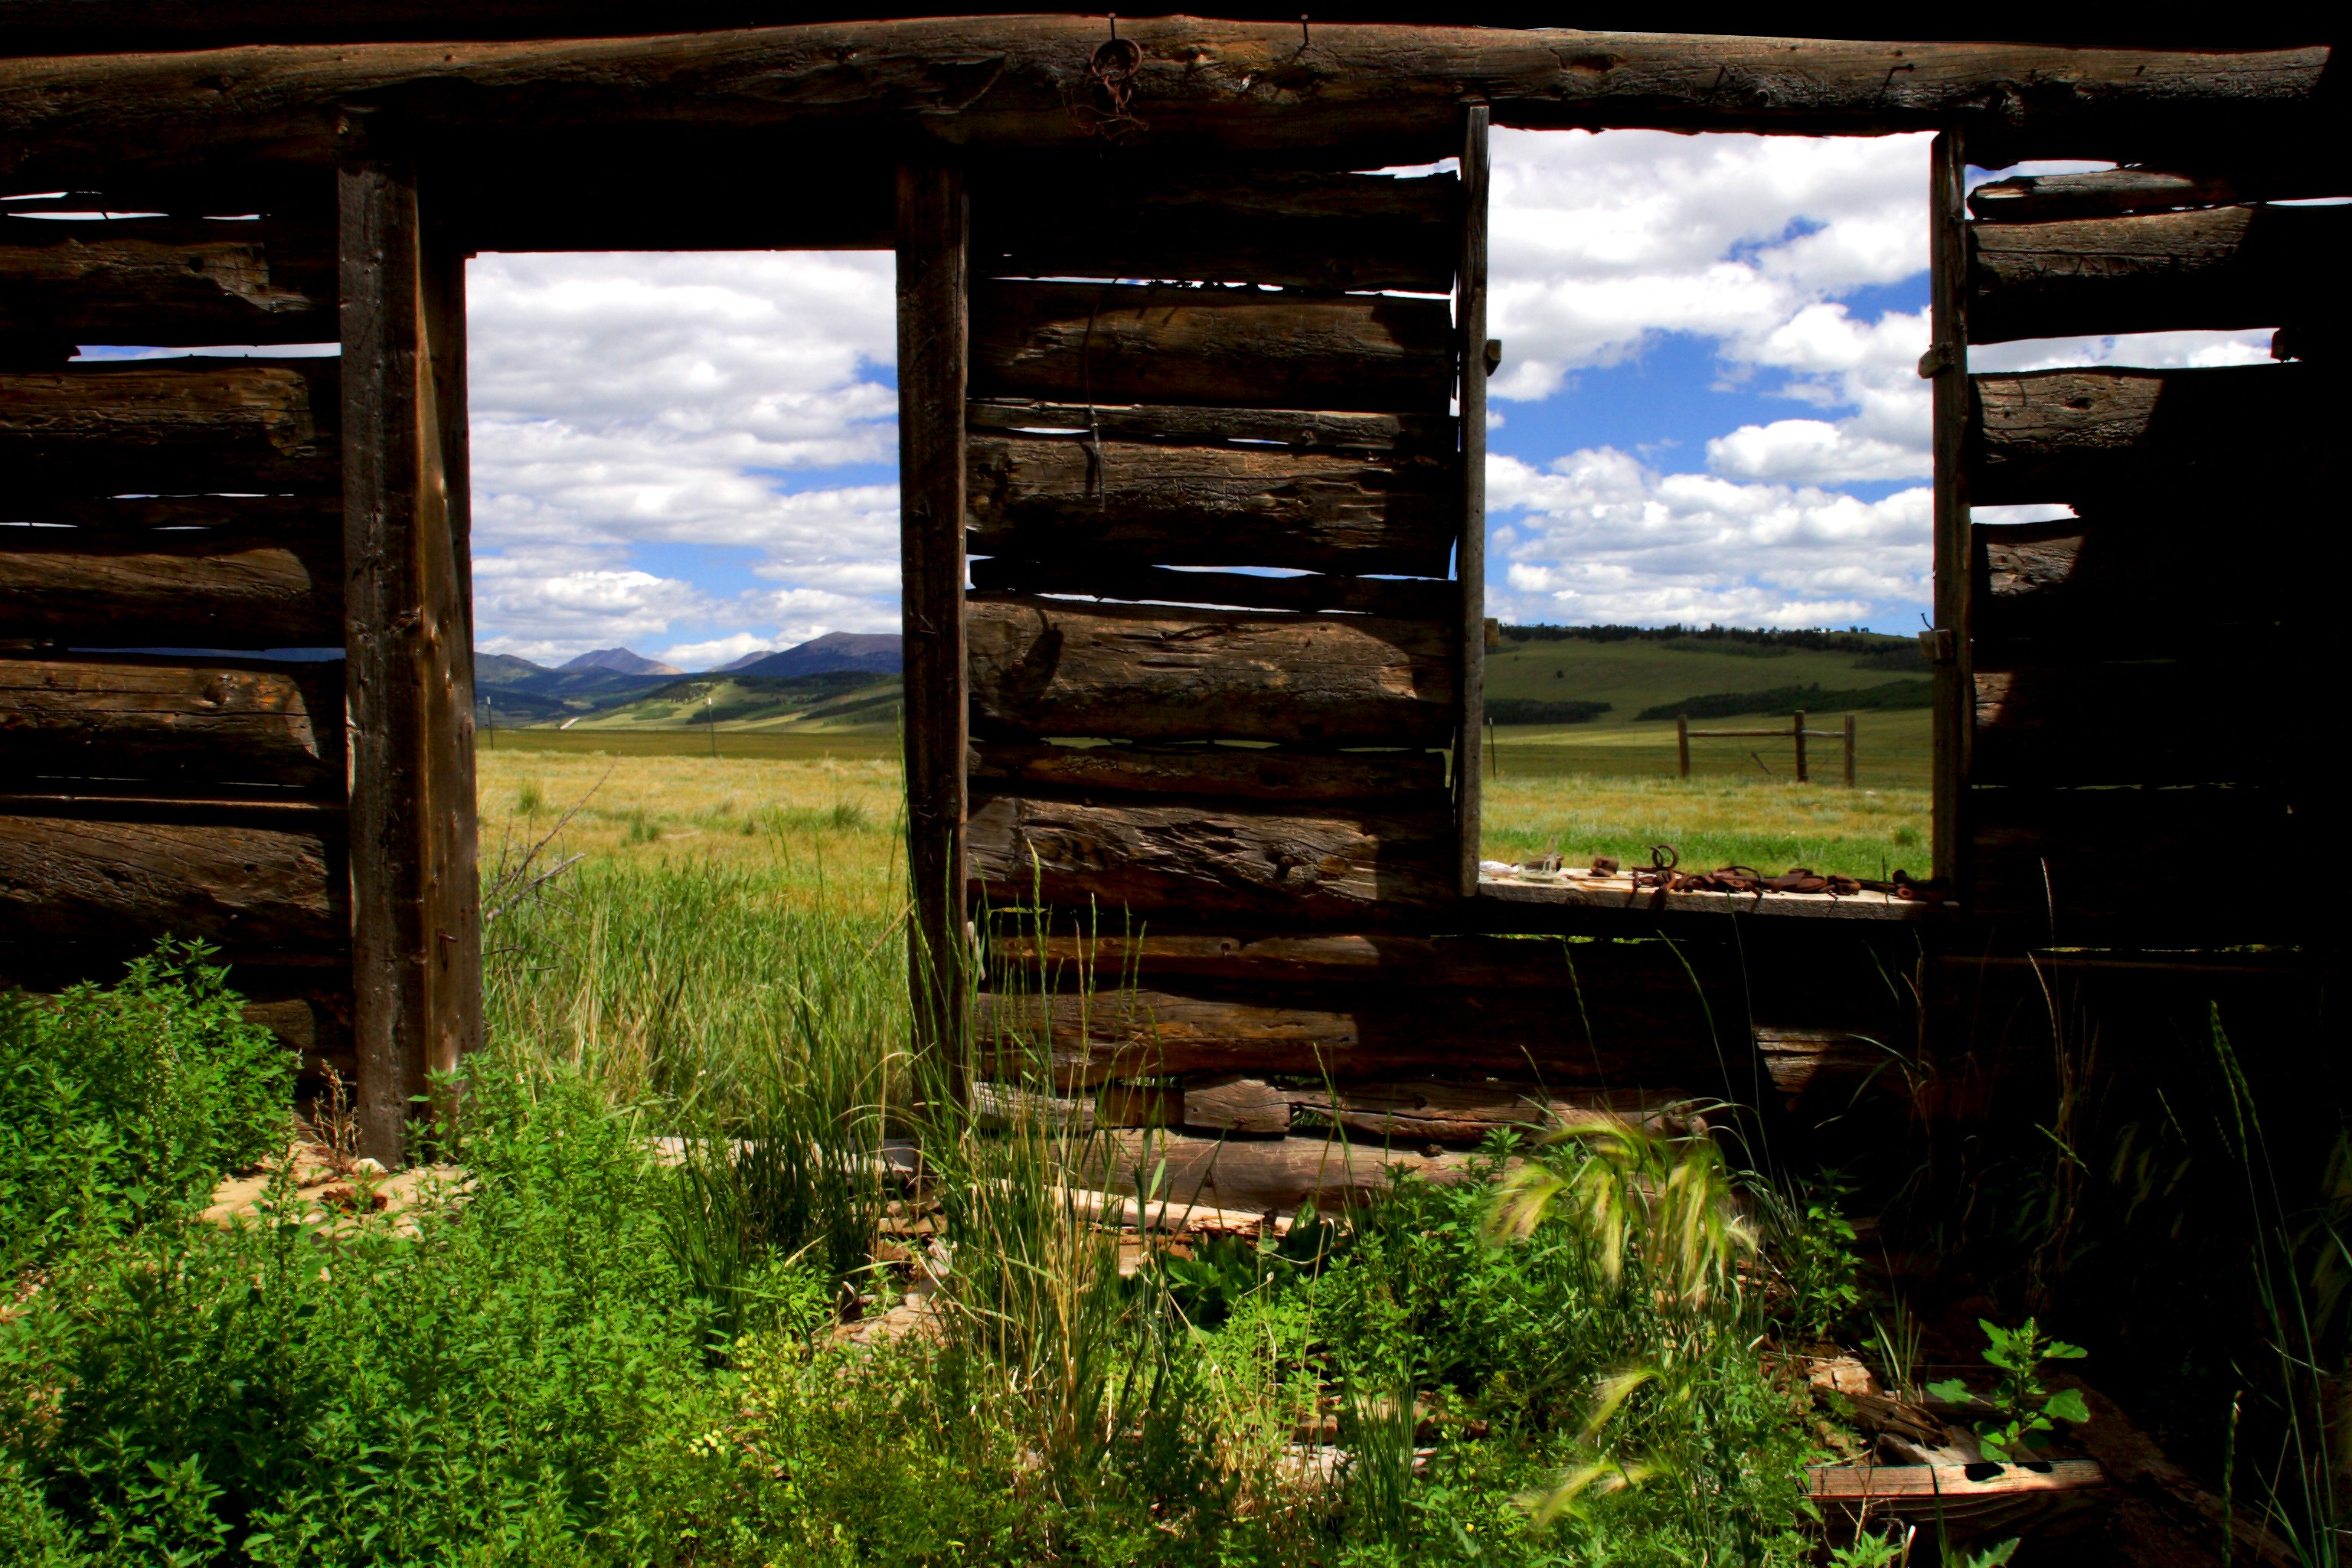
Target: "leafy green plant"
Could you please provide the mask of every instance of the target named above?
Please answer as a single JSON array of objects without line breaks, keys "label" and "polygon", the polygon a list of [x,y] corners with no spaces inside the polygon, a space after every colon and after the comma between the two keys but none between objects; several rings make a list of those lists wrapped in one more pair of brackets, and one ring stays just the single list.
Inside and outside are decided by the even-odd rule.
[{"label": "leafy green plant", "polygon": [[1932,1398],[1986,1412],[1974,1425],[1979,1442],[1988,1458],[2011,1463],[2027,1450],[2043,1447],[2059,1421],[2078,1425],[2089,1419],[2089,1411],[2078,1389],[2048,1390],[2041,1378],[2045,1363],[2084,1358],[2084,1348],[2043,1336],[2030,1316],[2021,1326],[2011,1330],[1979,1319],[1979,1325],[1989,1339],[1982,1359],[2000,1374],[1990,1394],[1976,1394],[1958,1378],[1931,1384],[1927,1391]]}]

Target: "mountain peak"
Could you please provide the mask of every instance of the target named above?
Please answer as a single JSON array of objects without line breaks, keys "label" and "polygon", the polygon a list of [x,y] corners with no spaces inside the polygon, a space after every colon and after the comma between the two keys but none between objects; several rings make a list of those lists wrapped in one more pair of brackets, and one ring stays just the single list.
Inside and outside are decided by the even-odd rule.
[{"label": "mountain peak", "polygon": [[625,647],[591,650],[575,658],[559,667],[564,670],[598,669],[630,675],[677,675],[684,672],[675,667],[642,657]]},{"label": "mountain peak", "polygon": [[770,654],[729,667],[735,673],[766,677],[794,677],[837,671],[855,671],[896,674],[901,668],[902,638],[899,634],[856,634],[834,631],[787,650]]}]

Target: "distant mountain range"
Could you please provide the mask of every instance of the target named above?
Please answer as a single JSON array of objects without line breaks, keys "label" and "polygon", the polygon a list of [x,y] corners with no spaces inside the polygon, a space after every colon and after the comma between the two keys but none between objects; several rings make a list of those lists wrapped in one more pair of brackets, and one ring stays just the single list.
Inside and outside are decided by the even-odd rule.
[{"label": "distant mountain range", "polygon": [[[513,655],[477,653],[475,675],[478,700],[488,704],[490,721],[519,725],[580,718],[622,707],[678,680],[684,672],[625,648],[593,650],[551,668]],[[880,676],[897,675],[901,666],[900,636],[833,633],[784,651],[759,650],[709,673],[763,678],[795,678],[838,673]]]},{"label": "distant mountain range", "polygon": [[903,637],[898,634],[855,634],[834,632],[783,651],[760,650],[718,668],[714,672],[768,677],[792,678],[838,671],[896,673],[901,670]]},{"label": "distant mountain range", "polygon": [[562,671],[601,670],[627,675],[677,676],[685,672],[676,667],[639,656],[623,647],[592,651],[578,656],[558,668]]}]

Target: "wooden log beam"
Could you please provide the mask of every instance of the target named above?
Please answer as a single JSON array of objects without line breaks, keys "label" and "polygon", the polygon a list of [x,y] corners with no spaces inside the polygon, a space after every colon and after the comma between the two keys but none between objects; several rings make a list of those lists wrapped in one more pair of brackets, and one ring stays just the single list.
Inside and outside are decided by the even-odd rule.
[{"label": "wooden log beam", "polygon": [[1659,942],[1570,942],[1559,937],[1455,936],[1425,937],[1383,934],[1203,933],[1068,935],[1016,931],[999,936],[991,946],[998,973],[1019,973],[1029,985],[1119,984],[1135,977],[1165,987],[1171,982],[1219,981],[1258,986],[1396,986],[1476,991],[1541,989],[1570,995],[1582,989],[1614,997],[1637,994],[1653,1000],[1693,994],[1688,953]]},{"label": "wooden log beam", "polygon": [[982,591],[1089,596],[1114,600],[1300,612],[1338,611],[1412,620],[1441,620],[1459,601],[1455,584],[1433,578],[1371,578],[1310,573],[1284,576],[1194,570],[1185,571],[1059,553],[1048,561],[1014,556],[983,557],[970,563],[972,585]]},{"label": "wooden log beam", "polygon": [[[1306,47],[1295,22],[1223,22],[1179,16],[1123,23],[1141,54],[1129,107],[1152,143],[1323,153],[1342,168],[1451,153],[1464,100],[1492,102],[1496,124],[1540,128],[1644,126],[1692,132],[1877,132],[1962,127],[1993,165],[2024,156],[2158,161],[2231,137],[2272,136],[2274,145],[2340,145],[2338,108],[2322,100],[2326,47],[2229,52],[1879,42],[1324,24]],[[169,53],[16,58],[0,64],[0,173],[29,190],[88,180],[95,171],[198,166],[228,159],[332,164],[349,107],[391,110],[478,142],[488,132],[597,128],[626,103],[644,120],[729,132],[799,128],[834,146],[915,123],[950,141],[1036,146],[1092,145],[1110,116],[1087,68],[1105,34],[1093,17],[1033,16],[851,23],[629,38],[248,47]]]},{"label": "wooden log beam", "polygon": [[2285,638],[2294,606],[2273,591],[2264,556],[2234,548],[2218,533],[2206,509],[2193,505],[2173,512],[2149,503],[2087,516],[2027,524],[1978,524],[1973,531],[1979,585],[1974,647],[1977,668],[2004,670],[2053,663],[2221,654],[2233,649],[2242,657]]},{"label": "wooden log beam", "polygon": [[1972,225],[1969,331],[1972,342],[2194,329],[2222,330],[2308,322],[2334,312],[2337,261],[2352,240],[2352,207],[2234,205],[2191,211],[2045,223]]},{"label": "wooden log beam", "polygon": [[1145,740],[1256,740],[1340,745],[1444,745],[1452,736],[1453,667],[1444,624],[1393,621],[1364,616],[1294,616],[1096,605],[1013,595],[973,595],[966,614],[972,723],[997,736],[1093,736]]},{"label": "wooden log beam", "polygon": [[[1975,673],[1975,784],[2060,785],[2276,782],[2293,752],[2294,717],[2284,695],[2264,687],[2252,668],[2236,659],[2074,664]],[[2184,721],[2183,714],[2230,713],[2225,739],[2210,723]]]},{"label": "wooden log beam", "polygon": [[1268,448],[984,436],[971,439],[969,494],[971,548],[978,552],[1063,562],[1073,556],[1129,564],[1254,566],[1436,577],[1446,573],[1455,532],[1457,461],[1438,458],[1360,457]]},{"label": "wooden log beam", "polygon": [[1441,804],[1423,812],[1373,811],[1339,805],[1253,809],[1243,803],[1085,805],[1015,795],[975,795],[969,829],[972,877],[998,904],[1042,898],[1046,903],[1189,918],[1242,917],[1277,922],[1352,921],[1378,925],[1452,903],[1449,815]]},{"label": "wooden log beam", "polygon": [[985,740],[971,747],[967,775],[993,793],[1026,793],[1033,790],[1076,795],[1224,795],[1276,801],[1379,801],[1390,806],[1437,804],[1444,785],[1444,756],[1435,752],[1320,752],[1264,747],[1148,745],[1071,746]]},{"label": "wooden log beam", "polygon": [[980,994],[975,1026],[980,1058],[994,1076],[1044,1075],[1065,1088],[1118,1077],[1231,1073],[1353,1080],[1395,1078],[1423,1072],[1539,1077],[1544,1083],[1675,1093],[1692,1084],[1714,1094],[1725,1090],[1698,994],[1687,987],[1681,997],[1600,998],[1584,1014],[1538,993],[1363,987],[1349,992],[1305,988],[1290,994],[1202,994],[1137,988],[1095,993]]},{"label": "wooden log beam", "polygon": [[367,1153],[391,1166],[404,1158],[406,1124],[437,1073],[450,1073],[481,1039],[480,925],[476,864],[472,638],[465,426],[464,273],[461,255],[427,234],[414,168],[395,162],[360,161],[338,170],[344,461],[347,697],[352,742],[351,801],[354,1021],[361,1142]]},{"label": "wooden log beam", "polygon": [[346,894],[340,847],[328,832],[0,816],[0,924],[13,932],[38,932],[44,941],[150,943],[167,934],[246,947],[339,942],[346,933]]},{"label": "wooden log beam", "polygon": [[339,542],[300,536],[288,541],[208,529],[91,536],[78,528],[0,528],[0,637],[105,645],[152,645],[264,648],[341,646],[342,635],[342,558]]},{"label": "wooden log beam", "polygon": [[274,360],[187,358],[77,363],[53,371],[0,374],[0,460],[18,498],[215,491],[332,493],[340,483],[338,359],[328,357]]},{"label": "wooden log beam", "polygon": [[1138,168],[1107,183],[1092,159],[1074,160],[1066,170],[1031,159],[982,184],[975,197],[975,269],[984,277],[1174,279],[1282,286],[1324,291],[1396,289],[1441,294],[1454,287],[1460,181],[1451,174],[1414,178],[1242,168],[1204,174],[1194,159],[1160,168]]},{"label": "wooden log beam", "polygon": [[309,343],[336,341],[334,248],[331,229],[270,220],[239,221],[160,218],[63,221],[0,216],[0,336],[58,336],[78,343],[173,346]]},{"label": "wooden log beam", "polygon": [[1969,502],[1976,505],[2097,501],[2109,495],[2178,497],[2184,490],[2249,497],[2323,488],[2337,463],[2346,399],[2341,381],[2311,365],[2287,364],[2166,371],[2067,370],[1972,377],[1967,435]]},{"label": "wooden log beam", "polygon": [[341,671],[338,664],[208,663],[87,656],[69,659],[0,659],[0,758],[15,789],[38,779],[139,780],[181,785],[205,783],[271,784],[341,796],[342,779]]},{"label": "wooden log beam", "polygon": [[158,531],[209,530],[215,536],[231,536],[278,543],[310,560],[320,549],[341,550],[341,511],[339,493],[302,495],[150,495],[78,497],[0,495],[0,521],[69,524],[80,539],[155,543]]},{"label": "wooden log beam", "polygon": [[1181,1123],[1193,1131],[1265,1135],[1333,1125],[1374,1142],[1414,1149],[1427,1143],[1477,1143],[1496,1131],[1514,1128],[1538,1131],[1559,1126],[1629,1125],[1682,1134],[1705,1124],[1686,1098],[1668,1093],[1595,1089],[1560,1092],[1528,1080],[1453,1079],[1341,1084],[1283,1082],[1262,1077],[1225,1075],[1188,1080],[1182,1086]]},{"label": "wooden log beam", "polygon": [[1158,441],[1187,446],[1241,444],[1254,449],[1274,445],[1302,452],[1397,453],[1417,458],[1449,457],[1455,451],[1456,423],[1451,416],[1165,405],[1074,404],[1049,400],[992,398],[969,403],[967,419],[972,432],[1005,435],[1050,434],[1118,441]]},{"label": "wooden log beam", "polygon": [[1985,223],[2053,222],[2226,205],[2261,198],[2270,193],[2268,177],[2251,170],[2229,175],[2171,173],[2140,168],[2121,168],[2066,174],[2014,176],[1978,186],[1967,197],[1971,217]]},{"label": "wooden log beam", "polygon": [[1230,1140],[1159,1131],[1107,1131],[1075,1152],[1067,1180],[1073,1184],[1127,1195],[1155,1185],[1151,1198],[1236,1213],[1288,1215],[1308,1206],[1327,1210],[1360,1206],[1387,1194],[1404,1172],[1439,1184],[1465,1180],[1474,1173],[1476,1156],[1467,1152],[1383,1147],[1376,1142],[1312,1134],[1271,1140]]}]

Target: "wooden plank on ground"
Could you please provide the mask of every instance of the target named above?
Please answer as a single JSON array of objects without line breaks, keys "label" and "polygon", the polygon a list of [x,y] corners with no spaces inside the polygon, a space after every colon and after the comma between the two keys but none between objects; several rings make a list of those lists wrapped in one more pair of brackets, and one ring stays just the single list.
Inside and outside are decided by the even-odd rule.
[{"label": "wooden plank on ground", "polygon": [[1452,904],[1449,816],[1441,803],[1421,812],[1368,809],[1336,804],[1256,807],[1240,801],[1096,804],[1001,794],[974,796],[969,831],[972,877],[998,904],[1032,900],[1156,916],[1262,918],[1278,922],[1353,921],[1376,924]]},{"label": "wooden plank on ground", "polygon": [[[2263,685],[2257,668],[2235,658],[2068,664],[1975,673],[1975,765],[1971,781],[1978,784],[2091,785],[2128,784],[2254,783],[2276,780],[2293,750],[2293,719],[2284,694]],[[2227,713],[2227,723],[2215,723],[2204,716]]]},{"label": "wooden plank on ground", "polygon": [[[1482,993],[1406,987],[1309,988],[1270,993],[1235,986],[1180,992],[1131,987],[1092,993],[981,993],[975,1026],[981,1056],[994,1076],[1036,1075],[1066,1087],[1133,1076],[1232,1074],[1357,1081],[1443,1074],[1538,1079],[1546,1083],[1678,1094],[1689,1087],[1712,1095],[1727,1090],[1696,989],[1675,997],[1594,998],[1586,1010],[1538,992]],[[1736,1031],[1727,1047],[1747,1055]]]},{"label": "wooden plank on ground", "polygon": [[0,528],[0,637],[79,644],[264,648],[340,646],[342,635],[342,560],[340,542],[307,534],[279,539],[224,530],[152,531],[137,535],[59,528]]},{"label": "wooden plank on ground", "polygon": [[1227,405],[1443,415],[1451,392],[1452,329],[1445,301],[1376,295],[1311,296],[1246,289],[1001,281],[975,284],[972,293],[971,389],[976,396]]},{"label": "wooden plank on ground", "polygon": [[971,583],[981,591],[1090,596],[1121,601],[1310,612],[1339,611],[1414,620],[1436,620],[1454,615],[1459,595],[1456,584],[1438,578],[1375,578],[1307,573],[1281,576],[1139,565],[1078,553],[1056,552],[1053,558],[982,557],[970,562]]},{"label": "wooden plank on ground", "polygon": [[1253,450],[1275,445],[1297,452],[1343,452],[1453,459],[1457,450],[1456,424],[1452,416],[1174,405],[1075,404],[1039,399],[992,398],[970,402],[966,417],[972,432],[1009,436],[1034,435],[1088,436],[1101,440],[1160,442],[1184,446],[1235,445]]},{"label": "wooden plank on ground", "polygon": [[969,201],[960,164],[908,163],[898,173],[897,326],[898,338],[905,772],[913,918],[909,924],[909,971],[918,1050],[927,1054],[924,1091],[961,1094],[966,952],[968,683],[967,628],[964,605],[969,310]]},{"label": "wooden plank on ground", "polygon": [[971,595],[966,616],[972,723],[982,732],[1002,736],[1091,736],[1146,740],[1255,740],[1339,745],[1443,745],[1451,739],[1454,684],[1449,630],[1444,624],[1396,621],[1364,616],[1293,616],[1102,605],[1016,595]]},{"label": "wooden plank on ground", "polygon": [[331,832],[0,816],[0,928],[56,942],[84,940],[149,944],[165,934],[245,946],[337,943],[346,935],[346,897],[341,852]]},{"label": "wooden plank on ground", "polygon": [[1459,180],[1451,174],[1399,178],[1381,174],[1284,171],[1247,165],[1208,173],[1197,160],[1121,168],[1109,178],[1098,160],[1089,157],[1065,164],[1030,159],[982,185],[975,195],[975,267],[982,275],[994,277],[1173,279],[1284,286],[1326,291],[1393,289],[1439,294],[1453,288]]},{"label": "wooden plank on ground", "polygon": [[1526,1079],[1473,1078],[1346,1083],[1282,1080],[1262,1076],[1224,1075],[1187,1079],[1182,1086],[1181,1122],[1192,1131],[1264,1135],[1338,1125],[1357,1137],[1411,1149],[1428,1143],[1477,1143],[1496,1131],[1513,1128],[1538,1131],[1564,1125],[1627,1124],[1679,1134],[1705,1122],[1686,1098],[1667,1092],[1596,1089],[1560,1091]]},{"label": "wooden plank on ground", "polygon": [[[1465,100],[1492,101],[1497,124],[1538,128],[1647,126],[1672,130],[1868,133],[1966,127],[1990,167],[2040,155],[2159,163],[2233,141],[2265,147],[2342,144],[2326,46],[2257,50],[2075,48],[2032,43],[1927,43],[1322,23],[1307,48],[1296,19],[1237,22],[1174,16],[1121,20],[1140,55],[1129,105],[1157,147],[1277,151],[1354,169],[1450,154]],[[645,118],[702,129],[738,151],[762,131],[796,132],[803,146],[851,146],[919,129],[967,145],[1099,146],[1111,112],[1087,67],[1106,35],[1096,17],[1042,16],[853,22],[630,37],[570,36],[532,41],[456,41],[457,22],[425,41],[337,43],[13,58],[0,71],[0,145],[10,146],[16,189],[43,190],[110,172],[181,169],[228,162],[330,164],[341,152],[350,104],[388,103],[469,150],[502,133],[585,132],[611,123],[618,106],[645,106]]]},{"label": "wooden plank on ground", "polygon": [[1437,804],[1444,786],[1444,757],[1438,752],[1332,752],[1267,747],[1128,744],[1077,746],[1005,741],[981,741],[970,752],[969,777],[992,791],[1023,793],[1037,789],[1075,794],[1223,795],[1277,801],[1378,801],[1388,806]]},{"label": "wooden plank on ground", "polygon": [[336,358],[236,359],[193,357],[79,363],[51,371],[0,374],[0,459],[18,500],[43,495],[112,495],[203,491],[331,493],[341,481],[337,435],[340,404]]},{"label": "wooden plank on ground", "polygon": [[481,1038],[480,928],[476,865],[470,584],[467,577],[467,480],[463,460],[465,323],[462,257],[440,236],[427,234],[414,168],[394,161],[352,161],[339,170],[345,521],[347,698],[352,740],[351,805],[354,1022],[362,1145],[388,1166],[403,1159],[405,1126],[436,1073],[452,1071]]},{"label": "wooden plank on ground", "polygon": [[2322,487],[2339,461],[2337,435],[2347,402],[2343,381],[2317,366],[2282,364],[2177,370],[2063,370],[1974,377],[1969,406],[1969,500],[1979,506],[2098,500],[2111,494],[2177,496],[2185,489],[2235,496],[2243,503]]},{"label": "wooden plank on ground", "polygon": [[1160,1131],[1105,1131],[1074,1153],[1071,1184],[1133,1196],[1142,1185],[1155,1198],[1234,1212],[1288,1215],[1308,1206],[1330,1211],[1360,1205],[1389,1192],[1402,1173],[1442,1184],[1471,1177],[1476,1156],[1467,1152],[1385,1147],[1374,1141],[1309,1134],[1269,1140],[1221,1139]]},{"label": "wooden plank on ground", "polygon": [[76,343],[179,346],[331,342],[337,340],[334,243],[331,226],[270,220],[146,218],[60,221],[0,215],[0,337],[56,337]]},{"label": "wooden plank on ground", "polygon": [[12,789],[60,779],[158,781],[178,785],[210,782],[282,784],[341,797],[342,780],[342,673],[339,663],[185,662],[167,659],[84,656],[71,658],[0,658],[0,758]]},{"label": "wooden plank on ground", "polygon": [[2055,222],[1972,226],[1969,331],[1972,342],[2195,329],[2274,327],[2314,321],[2329,312],[2339,258],[2352,244],[2352,207],[2231,205],[2200,210]]},{"label": "wooden plank on ground", "polygon": [[1453,551],[1458,463],[1444,458],[1357,457],[1265,447],[1193,447],[1058,437],[982,437],[971,439],[969,491],[971,548],[982,553],[1143,564],[1286,567],[1324,572],[1443,576]]}]

